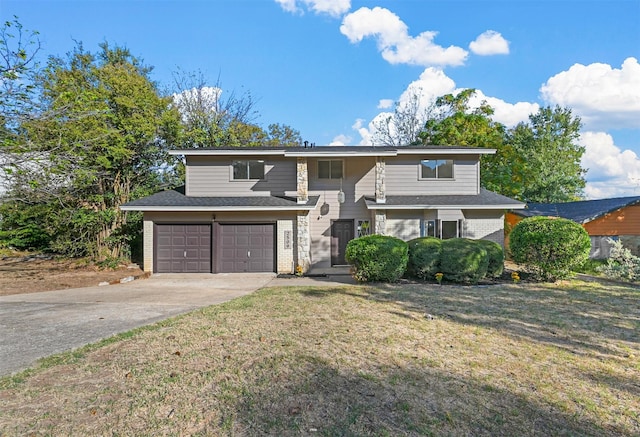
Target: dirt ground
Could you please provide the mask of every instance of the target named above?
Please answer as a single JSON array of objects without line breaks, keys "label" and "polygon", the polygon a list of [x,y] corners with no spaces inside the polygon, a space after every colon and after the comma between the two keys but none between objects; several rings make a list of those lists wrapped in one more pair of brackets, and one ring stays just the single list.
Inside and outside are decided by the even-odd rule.
[{"label": "dirt ground", "polygon": [[60,260],[53,258],[33,256],[15,256],[0,259],[0,295],[5,295],[45,291],[92,286],[96,286],[103,282],[114,283],[131,276],[136,277],[144,276],[144,272],[136,265],[122,266],[115,270],[109,269],[101,269],[85,260]]}]

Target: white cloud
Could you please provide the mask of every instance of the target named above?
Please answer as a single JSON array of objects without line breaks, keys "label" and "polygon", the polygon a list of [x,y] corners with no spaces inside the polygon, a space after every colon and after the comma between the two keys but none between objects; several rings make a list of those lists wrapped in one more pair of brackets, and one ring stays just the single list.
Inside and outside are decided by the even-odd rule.
[{"label": "white cloud", "polygon": [[591,129],[626,128],[640,128],[640,65],[635,58],[630,57],[625,60],[620,69],[616,69],[607,64],[595,63],[586,66],[581,64],[574,64],[568,71],[564,71],[550,78],[540,89],[543,99],[550,103],[572,108],[575,114],[580,116],[586,128]]},{"label": "white cloud", "polygon": [[332,142],[328,145],[333,146],[343,146],[347,145],[352,141],[352,137],[342,134],[340,134],[333,138]]},{"label": "white cloud", "polygon": [[285,11],[293,13],[303,13],[305,7],[317,14],[326,14],[335,17],[339,17],[348,12],[351,6],[351,0],[275,0]]},{"label": "white cloud", "polygon": [[357,43],[368,37],[374,37],[383,58],[391,64],[405,64],[427,66],[450,66],[463,65],[469,53],[461,47],[452,46],[445,48],[432,42],[438,32],[430,31],[423,32],[414,38],[408,34],[408,27],[398,16],[386,8],[376,7],[372,9],[363,7],[345,16],[339,31],[347,37],[351,43]]},{"label": "white cloud", "polygon": [[281,7],[284,10],[288,12],[294,13],[299,12],[299,8],[298,10],[296,3],[296,0],[275,0]]},{"label": "white cloud", "polygon": [[378,104],[377,108],[380,109],[388,109],[392,107],[394,103],[394,100],[390,99],[381,99]]},{"label": "white cloud", "polygon": [[509,54],[509,42],[498,32],[491,30],[487,30],[476,38],[477,39],[469,44],[469,49],[475,54],[482,56],[504,54]]},{"label": "white cloud", "polygon": [[508,128],[516,126],[518,123],[528,121],[530,114],[537,113],[539,109],[538,103],[520,102],[512,104],[498,98],[485,96],[481,90],[477,90],[469,102],[470,107],[477,108],[484,100],[494,109],[493,120],[503,124]]},{"label": "white cloud", "polygon": [[366,127],[364,126],[365,120],[358,118],[352,126],[353,130],[357,131],[361,138],[359,145],[371,145],[371,135],[370,131],[371,127],[371,123]]},{"label": "white cloud", "polygon": [[605,132],[583,132],[580,136],[579,142],[586,149],[582,159],[582,166],[588,170],[586,177],[587,181],[585,192],[588,198],[602,198],[638,195],[640,187],[640,158],[632,150],[622,150],[614,144],[613,138]]}]

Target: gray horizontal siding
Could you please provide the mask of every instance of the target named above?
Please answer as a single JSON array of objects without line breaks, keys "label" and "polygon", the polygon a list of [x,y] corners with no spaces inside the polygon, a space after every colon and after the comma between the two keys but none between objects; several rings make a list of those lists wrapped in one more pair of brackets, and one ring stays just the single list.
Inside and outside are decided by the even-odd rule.
[{"label": "gray horizontal siding", "polygon": [[219,157],[199,156],[188,157],[186,172],[186,195],[200,197],[217,196],[257,196],[280,195],[296,195],[296,164],[295,160],[281,158],[249,156],[237,159],[242,160],[261,159],[265,161],[265,180],[237,181],[232,180],[231,165],[235,159]]},{"label": "gray horizontal siding", "polygon": [[[420,156],[410,157],[387,158],[385,174],[386,178],[386,195],[456,195],[477,194],[479,190],[478,182],[479,168],[478,161],[469,157],[455,158],[454,173],[454,179],[437,179],[423,180],[419,179],[420,171]],[[441,157],[428,157],[432,159],[450,159],[451,155]]]},{"label": "gray horizontal siding", "polygon": [[342,219],[354,219],[354,236],[358,236],[356,230],[357,220],[370,220],[373,225],[371,213],[366,207],[363,197],[373,195],[375,191],[375,171],[374,166],[375,158],[361,157],[356,159],[344,159],[344,177],[342,185],[346,200],[344,204],[339,204],[337,198],[340,187],[340,180],[320,180],[317,176],[317,159],[310,158],[308,162],[309,180],[309,195],[320,195],[317,209],[310,212],[311,256],[311,263],[314,268],[328,268],[331,264],[331,224],[333,220]]}]

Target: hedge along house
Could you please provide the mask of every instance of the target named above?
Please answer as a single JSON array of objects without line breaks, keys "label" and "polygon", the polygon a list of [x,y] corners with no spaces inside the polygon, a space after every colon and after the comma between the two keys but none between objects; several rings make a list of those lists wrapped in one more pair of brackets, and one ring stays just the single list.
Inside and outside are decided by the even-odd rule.
[{"label": "hedge along house", "polygon": [[610,253],[610,244],[609,239],[619,240],[635,254],[640,256],[640,196],[559,203],[528,203],[526,209],[516,210],[507,213],[506,220],[510,229],[526,217],[538,216],[561,217],[577,222],[585,228],[591,239],[591,248],[590,257],[598,259],[608,258]]},{"label": "hedge along house", "polygon": [[422,236],[484,238],[503,244],[504,210],[524,207],[523,203],[480,188],[480,157],[496,151],[491,149],[459,147],[346,147],[326,146],[320,147],[268,148],[229,148],[174,150],[171,154],[185,156],[186,178],[183,189],[165,191],[125,204],[122,210],[144,211],[144,270],[152,272],[234,272],[257,271],[292,273],[298,268],[305,272],[318,272],[346,264],[345,249],[349,240],[372,233],[391,235],[406,240]]}]

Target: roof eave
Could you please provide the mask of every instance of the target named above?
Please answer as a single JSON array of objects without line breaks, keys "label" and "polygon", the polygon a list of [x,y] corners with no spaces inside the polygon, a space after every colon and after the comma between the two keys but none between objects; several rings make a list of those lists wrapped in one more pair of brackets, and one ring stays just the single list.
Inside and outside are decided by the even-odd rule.
[{"label": "roof eave", "polygon": [[254,211],[290,211],[311,210],[315,209],[316,205],[308,205],[300,204],[302,205],[280,206],[122,206],[119,208],[123,211],[159,212],[238,212],[243,211],[247,212]]},{"label": "roof eave", "polygon": [[327,152],[313,150],[313,152],[309,152],[299,151],[291,152],[285,151],[284,156],[287,157],[377,157],[381,156],[385,157],[388,156],[390,157],[397,156],[397,151],[382,151],[378,152],[372,151],[363,152],[351,151],[345,152],[325,151]]},{"label": "roof eave", "polygon": [[450,147],[445,148],[431,149],[424,148],[426,149],[415,148],[417,149],[407,148],[408,149],[398,148],[397,151],[397,155],[408,155],[412,154],[425,155],[434,155],[451,154],[462,155],[495,154],[497,150],[495,149],[476,148],[460,147]]},{"label": "roof eave", "polygon": [[526,208],[524,204],[517,205],[507,204],[485,205],[466,205],[462,204],[458,205],[438,205],[432,204],[410,205],[390,205],[383,203],[367,203],[367,209],[372,210],[380,209],[395,210],[433,209],[446,210],[456,210],[461,209],[470,210],[481,210],[492,209],[499,210],[522,209]]},{"label": "roof eave", "polygon": [[185,149],[183,150],[177,149],[175,150],[169,150],[167,154],[175,156],[187,155],[192,156],[226,156],[230,155],[235,156],[259,155],[282,156],[286,155],[284,149],[267,150],[261,149],[237,149],[233,150],[225,149],[218,150],[212,149]]}]

